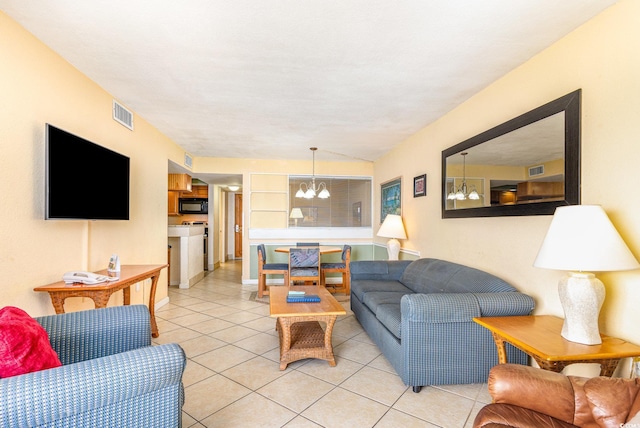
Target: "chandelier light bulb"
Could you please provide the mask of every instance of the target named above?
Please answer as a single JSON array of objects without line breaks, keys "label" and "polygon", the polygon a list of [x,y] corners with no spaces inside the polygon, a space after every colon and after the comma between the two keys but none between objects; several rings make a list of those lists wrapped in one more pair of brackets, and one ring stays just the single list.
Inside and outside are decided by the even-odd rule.
[{"label": "chandelier light bulb", "polygon": [[299,188],[295,195],[295,197],[299,198],[312,199],[316,196],[321,199],[326,199],[330,197],[330,193],[326,187],[325,182],[321,182],[316,188],[315,177],[315,152],[317,149],[315,146],[310,148],[313,154],[313,166],[312,179],[310,183],[301,183]]}]

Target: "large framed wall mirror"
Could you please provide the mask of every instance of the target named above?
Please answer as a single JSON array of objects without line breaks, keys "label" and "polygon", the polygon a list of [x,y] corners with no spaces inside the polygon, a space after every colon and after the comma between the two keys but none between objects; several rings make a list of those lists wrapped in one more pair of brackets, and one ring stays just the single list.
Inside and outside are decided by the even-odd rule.
[{"label": "large framed wall mirror", "polygon": [[442,152],[442,218],[536,215],[552,215],[558,206],[580,204],[580,131],[581,89],[568,94],[447,149]]}]

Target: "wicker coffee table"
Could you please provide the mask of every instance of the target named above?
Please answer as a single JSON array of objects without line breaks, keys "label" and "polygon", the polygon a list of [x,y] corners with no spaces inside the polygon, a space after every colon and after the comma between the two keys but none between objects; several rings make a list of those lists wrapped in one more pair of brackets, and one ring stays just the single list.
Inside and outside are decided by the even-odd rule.
[{"label": "wicker coffee table", "polygon": [[[288,364],[295,361],[308,358],[322,359],[328,361],[330,366],[336,366],[331,339],[333,327],[338,315],[345,315],[346,311],[334,297],[322,286],[295,286],[289,287],[279,286],[270,288],[270,316],[276,318],[276,328],[279,334],[280,348],[280,370],[285,370]],[[317,295],[322,299],[319,303],[287,303],[286,299],[289,289]]]}]

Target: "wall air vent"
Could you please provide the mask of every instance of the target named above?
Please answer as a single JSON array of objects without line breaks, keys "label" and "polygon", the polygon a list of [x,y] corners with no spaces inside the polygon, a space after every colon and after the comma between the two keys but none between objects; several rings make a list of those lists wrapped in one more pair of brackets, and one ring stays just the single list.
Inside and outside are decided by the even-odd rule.
[{"label": "wall air vent", "polygon": [[184,160],[184,165],[190,168],[192,168],[193,160],[191,156],[187,153],[185,153]]},{"label": "wall air vent", "polygon": [[544,174],[544,165],[539,165],[541,166],[530,167],[529,170],[529,177],[532,177],[542,175]]},{"label": "wall air vent", "polygon": [[121,104],[114,100],[113,101],[113,119],[124,126],[133,131],[133,113]]}]

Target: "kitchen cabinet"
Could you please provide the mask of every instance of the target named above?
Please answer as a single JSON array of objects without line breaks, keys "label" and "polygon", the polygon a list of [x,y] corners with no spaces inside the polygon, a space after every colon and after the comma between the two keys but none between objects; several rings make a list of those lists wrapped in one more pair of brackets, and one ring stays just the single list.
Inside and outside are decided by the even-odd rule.
[{"label": "kitchen cabinet", "polygon": [[183,191],[192,192],[192,178],[187,174],[168,174],[168,190],[173,191]]},{"label": "kitchen cabinet", "polygon": [[192,185],[192,189],[191,192],[182,192],[182,197],[195,198],[208,198],[208,185]]},{"label": "kitchen cabinet", "polygon": [[564,182],[537,182],[530,181],[526,182],[522,182],[517,184],[517,201],[526,200],[541,199],[561,197],[564,196]]},{"label": "kitchen cabinet", "polygon": [[208,198],[208,186],[206,185],[196,185],[191,187],[193,187],[193,188],[192,192],[196,198]]},{"label": "kitchen cabinet", "polygon": [[179,203],[180,193],[182,192],[176,191],[168,191],[168,215],[171,216],[176,216],[180,215],[179,210]]}]

